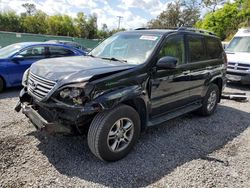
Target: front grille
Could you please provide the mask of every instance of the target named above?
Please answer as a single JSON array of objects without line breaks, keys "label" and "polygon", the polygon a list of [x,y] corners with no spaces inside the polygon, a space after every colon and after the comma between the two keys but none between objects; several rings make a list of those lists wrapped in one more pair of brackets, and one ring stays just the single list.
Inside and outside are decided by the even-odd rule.
[{"label": "front grille", "polygon": [[41,100],[45,97],[46,97],[48,93],[52,90],[56,83],[52,81],[45,79],[35,75],[30,72],[28,80],[28,92],[33,96],[40,100]]},{"label": "front grille", "polygon": [[236,70],[241,70],[245,71],[250,70],[250,64],[237,63],[233,62],[229,62],[228,65],[228,67],[226,68]]}]

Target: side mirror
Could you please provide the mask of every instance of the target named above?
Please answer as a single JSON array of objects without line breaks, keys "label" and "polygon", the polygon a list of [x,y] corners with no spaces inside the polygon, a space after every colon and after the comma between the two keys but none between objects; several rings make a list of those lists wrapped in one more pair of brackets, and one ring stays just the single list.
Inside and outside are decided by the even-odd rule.
[{"label": "side mirror", "polygon": [[165,56],[165,57],[160,58],[157,63],[156,66],[163,69],[172,69],[176,68],[177,62],[178,62],[177,58],[169,56]]},{"label": "side mirror", "polygon": [[16,56],[12,57],[12,61],[17,62],[24,59],[25,58],[21,55],[14,55]]}]

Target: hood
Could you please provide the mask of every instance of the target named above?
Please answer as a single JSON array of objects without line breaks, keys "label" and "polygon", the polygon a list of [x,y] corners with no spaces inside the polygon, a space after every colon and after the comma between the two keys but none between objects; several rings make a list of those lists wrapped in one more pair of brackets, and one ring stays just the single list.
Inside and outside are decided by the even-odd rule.
[{"label": "hood", "polygon": [[230,53],[232,52],[226,52],[227,54],[228,63],[229,62],[241,63],[250,64],[250,53],[236,52]]},{"label": "hood", "polygon": [[70,82],[77,82],[84,81],[88,80],[94,76],[119,71],[126,70],[136,66],[127,64],[117,61],[104,60],[99,58],[95,58],[87,56],[77,56],[75,57],[68,57],[48,59],[41,60],[33,64],[30,69],[31,72],[36,75],[56,82],[63,80],[67,80]]}]

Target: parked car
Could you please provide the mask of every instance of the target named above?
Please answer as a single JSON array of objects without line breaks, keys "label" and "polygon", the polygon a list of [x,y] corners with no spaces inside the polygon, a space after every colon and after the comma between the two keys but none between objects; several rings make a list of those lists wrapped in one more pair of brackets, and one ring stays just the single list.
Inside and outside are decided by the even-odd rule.
[{"label": "parked car", "polygon": [[224,51],[228,46],[229,42],[223,41],[222,44]]},{"label": "parked car", "polygon": [[239,30],[235,35],[228,46],[226,50],[228,60],[227,77],[230,81],[239,82],[243,83],[244,84],[250,84],[250,28],[246,29],[239,29]]},{"label": "parked car", "polygon": [[65,45],[59,44],[53,44],[41,42],[24,42],[22,43],[18,43],[10,45],[1,49],[0,50],[0,92],[6,87],[20,86],[21,84],[23,73],[29,68],[31,64],[37,61],[42,59],[49,58],[69,56],[76,56],[85,55],[85,52]]},{"label": "parked car", "polygon": [[181,28],[177,30],[139,30],[120,32],[107,39],[94,49],[86,57],[77,57],[59,58],[52,60],[42,60],[32,65],[30,69],[25,73],[23,81],[23,88],[20,94],[20,100],[15,109],[24,113],[33,123],[36,128],[53,133],[70,133],[74,132],[81,133],[87,131],[88,145],[93,154],[102,160],[109,161],[116,161],[127,155],[136,142],[142,130],[148,127],[158,125],[168,120],[189,112],[195,111],[206,116],[213,114],[220,99],[222,91],[226,82],[226,56],[219,38],[212,33],[188,28]]},{"label": "parked car", "polygon": [[86,53],[90,52],[92,50],[88,48],[87,48],[76,42],[72,41],[58,40],[50,40],[46,42],[61,44],[68,45],[84,51]]}]

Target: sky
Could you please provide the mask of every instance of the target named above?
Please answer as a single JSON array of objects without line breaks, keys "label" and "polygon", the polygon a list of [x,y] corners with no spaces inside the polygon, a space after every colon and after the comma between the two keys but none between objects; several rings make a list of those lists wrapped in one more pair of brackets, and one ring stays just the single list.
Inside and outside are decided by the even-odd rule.
[{"label": "sky", "polygon": [[98,17],[98,27],[101,28],[103,24],[107,24],[109,29],[113,29],[118,27],[118,16],[122,16],[121,23],[121,27],[127,29],[134,29],[139,27],[143,27],[147,22],[158,15],[164,10],[166,9],[167,3],[172,0],[0,0],[0,11],[14,10],[19,14],[26,11],[22,6],[22,4],[27,3],[31,3],[36,5],[36,8],[43,11],[49,15],[60,14],[66,14],[70,16],[75,17],[78,12],[83,12],[87,15],[95,13]]}]

